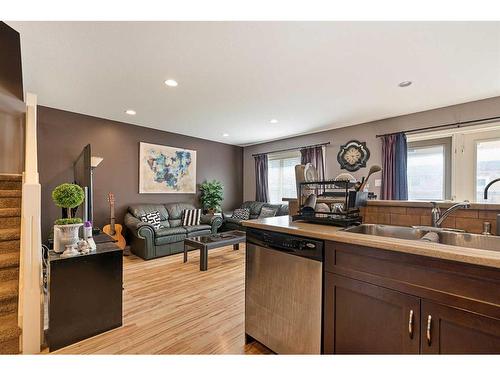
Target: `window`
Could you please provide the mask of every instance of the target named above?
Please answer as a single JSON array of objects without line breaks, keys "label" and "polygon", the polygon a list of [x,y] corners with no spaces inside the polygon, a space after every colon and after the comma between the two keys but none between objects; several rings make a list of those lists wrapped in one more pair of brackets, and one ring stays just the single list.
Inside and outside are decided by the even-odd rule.
[{"label": "window", "polygon": [[[475,149],[476,157],[476,172],[475,181],[476,201],[481,203],[484,199],[484,189],[489,182],[500,177],[500,139],[495,139],[493,140],[477,141]],[[500,183],[490,186],[488,193],[488,203],[500,203]]]},{"label": "window", "polygon": [[295,175],[295,165],[300,164],[301,160],[300,152],[298,151],[275,154],[268,154],[268,177],[269,197],[271,203],[281,203],[283,198],[297,198]]},{"label": "window", "polygon": [[409,199],[422,200],[432,200],[451,199],[455,201],[468,200],[472,202],[500,203],[500,184],[491,186],[487,201],[483,199],[485,186],[492,180],[500,177],[500,123],[455,129],[450,129],[422,134],[408,135],[408,191]]},{"label": "window", "polygon": [[451,198],[451,151],[451,138],[442,138],[440,139],[412,142],[408,143],[408,158],[407,162],[408,180],[408,200],[443,200]]}]

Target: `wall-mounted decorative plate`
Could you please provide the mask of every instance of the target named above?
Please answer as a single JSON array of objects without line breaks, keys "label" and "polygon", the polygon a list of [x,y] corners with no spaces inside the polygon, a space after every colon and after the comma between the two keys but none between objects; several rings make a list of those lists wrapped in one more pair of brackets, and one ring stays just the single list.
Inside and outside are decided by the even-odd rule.
[{"label": "wall-mounted decorative plate", "polygon": [[343,145],[340,146],[340,150],[337,156],[337,159],[341,167],[341,169],[345,169],[351,172],[356,171],[363,167],[366,167],[366,163],[370,156],[369,150],[366,146],[366,142],[360,142],[356,140],[352,140]]}]

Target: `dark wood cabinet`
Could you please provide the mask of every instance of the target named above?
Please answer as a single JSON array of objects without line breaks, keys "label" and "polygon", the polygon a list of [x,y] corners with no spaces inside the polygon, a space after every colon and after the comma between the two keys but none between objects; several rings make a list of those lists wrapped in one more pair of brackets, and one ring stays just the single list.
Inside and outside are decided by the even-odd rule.
[{"label": "dark wood cabinet", "polygon": [[327,293],[325,303],[334,317],[325,329],[325,336],[328,335],[331,344],[325,347],[325,352],[343,354],[419,354],[419,329],[420,299],[406,294],[329,273],[326,273],[325,282]]},{"label": "dark wood cabinet", "polygon": [[425,354],[500,354],[500,322],[496,319],[494,319],[459,309],[430,302],[423,300],[422,305],[421,328],[421,352]]},{"label": "dark wood cabinet", "polygon": [[325,256],[323,346],[325,354],[412,354],[500,354],[500,270],[491,268],[348,244],[327,242]]}]

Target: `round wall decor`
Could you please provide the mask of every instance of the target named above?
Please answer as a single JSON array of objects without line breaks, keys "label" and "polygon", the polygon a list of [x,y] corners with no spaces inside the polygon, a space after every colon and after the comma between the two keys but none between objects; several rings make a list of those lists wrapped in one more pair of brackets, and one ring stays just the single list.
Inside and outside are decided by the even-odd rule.
[{"label": "round wall decor", "polygon": [[343,145],[340,146],[340,150],[337,156],[337,160],[342,168],[352,172],[356,171],[363,167],[366,167],[366,163],[370,156],[369,150],[366,146],[366,142],[360,142],[356,140],[352,140]]}]

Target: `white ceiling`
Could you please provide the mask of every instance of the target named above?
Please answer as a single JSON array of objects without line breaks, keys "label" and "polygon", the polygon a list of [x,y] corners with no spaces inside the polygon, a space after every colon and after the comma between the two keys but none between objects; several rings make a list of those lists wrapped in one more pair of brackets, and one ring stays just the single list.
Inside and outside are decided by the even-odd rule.
[{"label": "white ceiling", "polygon": [[[500,95],[500,22],[86,22],[7,22],[21,33],[25,90],[38,94],[38,104],[237,145],[243,145],[328,129]],[[163,83],[169,77],[180,82],[177,88],[168,88]],[[397,83],[409,79],[415,83],[407,88],[398,88]],[[125,115],[124,111],[129,108],[138,111],[136,116]],[[272,118],[279,119],[279,124],[269,124]]]}]

